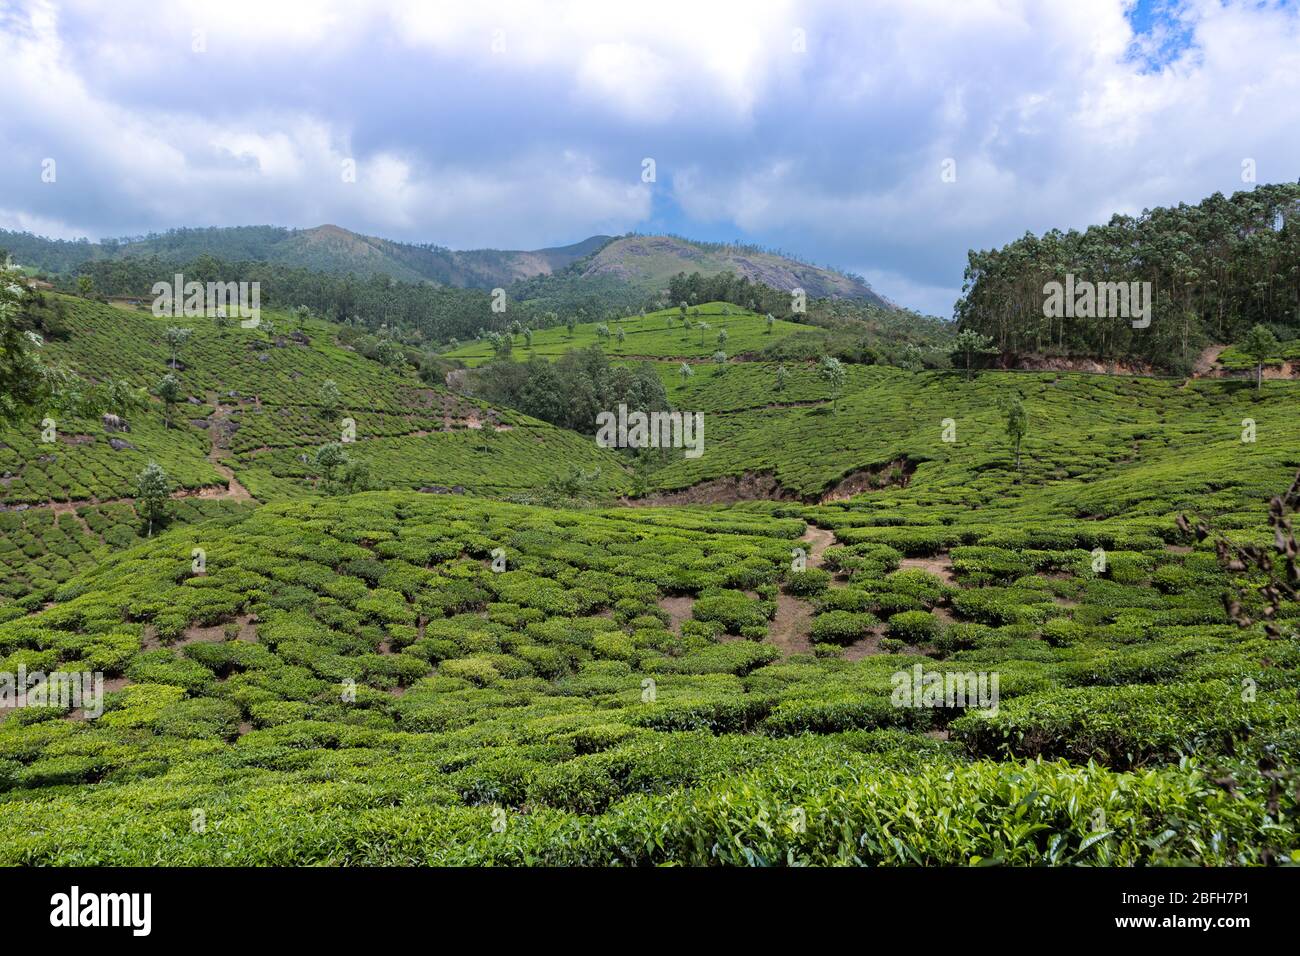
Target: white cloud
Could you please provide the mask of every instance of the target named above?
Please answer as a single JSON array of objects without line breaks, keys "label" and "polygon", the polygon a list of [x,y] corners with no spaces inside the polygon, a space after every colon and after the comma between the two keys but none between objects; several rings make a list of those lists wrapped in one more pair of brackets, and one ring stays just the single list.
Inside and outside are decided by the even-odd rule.
[{"label": "white cloud", "polygon": [[[958,286],[966,248],[1001,244],[1030,229],[1081,226],[1127,211],[1239,189],[1242,158],[1256,160],[1260,182],[1294,179],[1300,171],[1300,20],[1294,8],[1190,0],[1181,14],[1195,45],[1174,63],[1149,67],[1167,37],[1136,44],[1122,0],[1037,3],[1026,0],[897,0],[887,3],[664,0],[653,7],[583,0],[549,3],[301,2],[116,2],[112,17],[88,0],[30,3],[0,15],[0,208],[4,223],[62,235],[114,233],[167,226],[271,222],[303,226],[330,220],[358,230],[454,245],[542,245],[633,229],[666,216],[676,231],[735,232],[827,262],[860,266],[888,296],[932,298]],[[640,183],[640,160],[648,154],[658,161],[658,184]],[[57,184],[39,182],[44,157],[60,162]],[[940,162],[956,159],[958,181],[941,182]],[[342,182],[341,163],[356,160],[357,182]],[[191,51],[194,29],[203,29],[208,53]],[[806,30],[807,51],[791,48],[794,29]],[[492,53],[497,29],[505,49]]]}]

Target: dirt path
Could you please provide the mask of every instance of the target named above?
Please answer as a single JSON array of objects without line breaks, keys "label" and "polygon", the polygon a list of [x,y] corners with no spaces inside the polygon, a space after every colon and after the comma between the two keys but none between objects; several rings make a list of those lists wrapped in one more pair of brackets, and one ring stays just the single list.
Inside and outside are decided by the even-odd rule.
[{"label": "dirt path", "polygon": [[69,502],[53,502],[50,507],[57,520],[57,516],[64,514],[71,515],[81,528],[84,534],[93,538],[99,538],[91,529],[83,517],[77,512],[75,503]]},{"label": "dirt path", "polygon": [[946,584],[955,585],[956,581],[950,559],[946,552],[942,552],[932,557],[910,558],[903,558],[898,566],[900,570],[911,569],[922,570],[935,575],[942,579]]},{"label": "dirt path", "polygon": [[[807,602],[780,591],[777,596],[777,606],[776,613],[769,626],[768,641],[778,647],[784,657],[812,651],[810,637],[812,617],[812,608]],[[808,524],[803,535],[798,539],[806,549],[807,566],[811,568],[821,568],[824,551],[836,542],[833,531]]]},{"label": "dirt path", "polygon": [[216,449],[209,453],[209,462],[215,470],[227,480],[227,487],[224,493],[210,494],[203,494],[204,489],[200,489],[199,497],[211,497],[235,500],[251,500],[253,496],[237,479],[232,469],[215,457]]},{"label": "dirt path", "polygon": [[1228,345],[1210,345],[1203,350],[1194,365],[1191,377],[1204,377],[1213,370],[1222,352],[1227,349]]}]

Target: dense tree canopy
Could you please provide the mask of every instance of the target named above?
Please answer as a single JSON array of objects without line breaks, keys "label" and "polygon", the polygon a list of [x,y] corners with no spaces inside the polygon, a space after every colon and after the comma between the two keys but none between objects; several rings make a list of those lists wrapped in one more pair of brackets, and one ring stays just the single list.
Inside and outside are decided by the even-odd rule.
[{"label": "dense tree canopy", "polygon": [[[1030,233],[1000,249],[970,252],[957,314],[961,326],[988,334],[1002,352],[1045,352],[1143,360],[1179,370],[1189,367],[1198,349],[1208,342],[1233,342],[1258,322],[1270,326],[1281,339],[1300,336],[1300,184],[1279,184],[1236,193],[1229,199],[1218,193],[1198,204],[1148,210],[1137,216],[1114,215],[1108,224],[1080,232],[1052,230],[1039,237]],[[1068,274],[1087,282],[1151,282],[1152,312],[1150,326],[1136,329],[1126,317],[1092,318],[1047,317],[1044,312],[1047,283],[1064,282]]]},{"label": "dense tree canopy", "polygon": [[663,384],[651,365],[644,363],[636,367],[612,366],[602,351],[594,347],[568,352],[553,363],[536,357],[522,364],[503,359],[476,370],[472,382],[474,394],[490,402],[510,406],[539,419],[586,434],[595,434],[597,413],[626,404],[630,410],[653,411],[670,408]]}]

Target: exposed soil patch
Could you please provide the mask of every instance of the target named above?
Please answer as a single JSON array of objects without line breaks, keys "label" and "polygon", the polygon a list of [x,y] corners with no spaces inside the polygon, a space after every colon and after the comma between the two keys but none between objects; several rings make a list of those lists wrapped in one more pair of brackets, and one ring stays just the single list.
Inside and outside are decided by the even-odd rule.
[{"label": "exposed soil patch", "polygon": [[809,564],[820,568],[824,551],[835,543],[835,534],[830,530],[809,524],[799,540],[808,544],[808,554]]},{"label": "exposed soil patch", "polygon": [[842,659],[849,661],[856,661],[865,657],[881,653],[879,643],[882,635],[874,630],[864,638],[848,646],[842,654]]},{"label": "exposed soil patch", "polygon": [[1194,365],[1192,373],[1193,377],[1203,377],[1210,374],[1215,368],[1222,352],[1226,350],[1227,345],[1210,345],[1203,350]]},{"label": "exposed soil patch", "polygon": [[239,630],[236,639],[242,641],[250,643],[256,643],[258,638],[253,616],[248,614],[237,616],[235,620],[239,625]]},{"label": "exposed soil patch", "polygon": [[633,500],[625,499],[624,503],[634,506],[654,506],[704,504],[727,504],[755,500],[800,500],[795,493],[782,487],[772,473],[750,473],[737,477],[728,477],[709,480],[680,490],[655,494]]},{"label": "exposed soil patch", "polygon": [[828,491],[821,495],[818,503],[826,503],[847,500],[861,493],[889,488],[906,488],[917,465],[904,456],[883,466],[855,471],[843,479]]},{"label": "exposed soil patch", "polygon": [[1157,374],[1157,370],[1149,363],[1121,361],[1072,356],[1047,356],[1031,353],[1005,355],[999,360],[998,368],[1031,371],[1063,371],[1095,374],[1152,376]]},{"label": "exposed soil patch", "polygon": [[810,504],[843,501],[863,492],[892,487],[906,487],[917,465],[904,457],[883,465],[854,471],[823,493],[815,495],[802,495],[782,486],[772,472],[747,472],[741,475],[713,479],[679,490],[657,493],[636,499],[624,499],[622,503],[633,506],[659,506],[705,504],[727,504],[758,500],[799,501]]},{"label": "exposed soil patch", "polygon": [[204,642],[217,643],[226,641],[225,625],[202,626],[194,625],[185,630],[181,639],[171,646],[179,648],[190,644]]},{"label": "exposed soil patch", "polygon": [[811,607],[804,601],[781,592],[777,596],[777,611],[769,627],[768,641],[777,647],[784,656],[811,652],[811,643],[809,637],[811,629],[812,613]]},{"label": "exposed soil patch", "polygon": [[153,624],[145,624],[142,631],[141,650],[153,650],[162,647],[161,641]]},{"label": "exposed soil patch", "polygon": [[675,634],[680,635],[683,622],[692,618],[694,599],[689,597],[680,596],[676,597],[671,596],[662,598],[658,602],[659,607],[669,615],[669,629]]},{"label": "exposed soil patch", "polygon": [[942,579],[945,583],[954,585],[957,583],[954,574],[949,555],[945,552],[941,552],[935,556],[929,557],[904,558],[900,561],[899,570],[905,570],[913,569],[925,571],[934,574]]}]

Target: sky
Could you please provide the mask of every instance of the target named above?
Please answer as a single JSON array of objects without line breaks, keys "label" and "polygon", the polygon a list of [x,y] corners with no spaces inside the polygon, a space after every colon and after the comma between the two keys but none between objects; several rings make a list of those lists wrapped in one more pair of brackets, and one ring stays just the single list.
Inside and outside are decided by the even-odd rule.
[{"label": "sky", "polygon": [[62,238],[135,235],[182,226],[333,223],[362,233],[456,248],[534,248],[575,242],[594,234],[670,232],[698,239],[753,242],[862,275],[893,301],[947,318],[959,293],[968,250],[996,247],[1031,231],[1085,227],[1124,213],[1300,178],[1300,3],[1231,0],[744,0],[388,2],[0,0],[0,227]]}]

